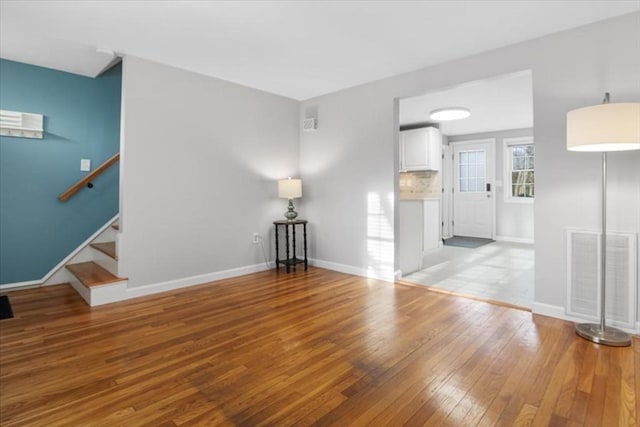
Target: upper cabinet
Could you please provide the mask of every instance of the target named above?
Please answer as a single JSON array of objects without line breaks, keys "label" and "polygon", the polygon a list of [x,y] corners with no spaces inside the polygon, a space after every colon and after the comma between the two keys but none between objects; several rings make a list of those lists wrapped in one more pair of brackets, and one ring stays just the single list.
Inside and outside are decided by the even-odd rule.
[{"label": "upper cabinet", "polygon": [[438,129],[434,127],[421,128],[403,131],[400,132],[400,171],[424,171],[426,170],[439,171],[442,165],[442,135]]}]

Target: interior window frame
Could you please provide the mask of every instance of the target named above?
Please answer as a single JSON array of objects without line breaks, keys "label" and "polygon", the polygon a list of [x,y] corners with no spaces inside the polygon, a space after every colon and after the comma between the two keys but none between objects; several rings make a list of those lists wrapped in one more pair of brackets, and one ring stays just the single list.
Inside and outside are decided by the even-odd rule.
[{"label": "interior window frame", "polygon": [[[503,194],[505,203],[510,203],[533,204],[535,200],[535,145],[533,136],[528,136],[524,137],[519,137],[503,138]],[[533,169],[523,169],[533,171],[533,197],[521,197],[512,195],[512,190],[513,186],[512,175],[514,171],[513,166],[513,148],[520,146],[531,146],[534,148],[533,159]]]}]

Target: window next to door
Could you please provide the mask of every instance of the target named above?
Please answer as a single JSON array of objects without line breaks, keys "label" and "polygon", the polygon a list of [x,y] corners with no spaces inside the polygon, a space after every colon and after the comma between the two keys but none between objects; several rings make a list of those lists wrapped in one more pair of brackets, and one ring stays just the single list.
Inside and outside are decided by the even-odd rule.
[{"label": "window next to door", "polygon": [[520,137],[518,138],[504,138],[503,143],[504,175],[504,202],[525,203],[533,203],[535,192],[534,167],[535,151],[533,137]]}]

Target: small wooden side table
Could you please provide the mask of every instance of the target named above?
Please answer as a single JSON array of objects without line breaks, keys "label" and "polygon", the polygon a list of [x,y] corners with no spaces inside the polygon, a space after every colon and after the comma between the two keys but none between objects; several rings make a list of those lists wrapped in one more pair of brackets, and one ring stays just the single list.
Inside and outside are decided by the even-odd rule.
[{"label": "small wooden side table", "polygon": [[[275,228],[276,262],[276,269],[278,269],[281,264],[285,265],[287,273],[298,264],[304,264],[305,270],[308,268],[307,247],[307,229],[306,231],[307,220],[296,219],[291,221],[287,220],[277,220],[273,222]],[[304,255],[304,259],[300,259],[296,257],[296,226],[302,225],[303,229]],[[278,235],[280,226],[284,226],[285,235],[286,259],[281,260],[279,256],[279,239]],[[291,227],[292,234],[292,239],[290,239],[289,227]],[[292,250],[290,253],[290,246],[292,246]]]}]

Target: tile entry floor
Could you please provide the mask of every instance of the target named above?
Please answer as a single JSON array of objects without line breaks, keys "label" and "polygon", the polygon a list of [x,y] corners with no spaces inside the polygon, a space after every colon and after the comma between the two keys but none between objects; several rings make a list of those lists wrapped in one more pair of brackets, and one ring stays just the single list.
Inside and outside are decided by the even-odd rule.
[{"label": "tile entry floor", "polygon": [[534,250],[532,244],[526,244],[502,242],[494,242],[475,249],[447,246],[428,251],[423,254],[421,270],[403,277],[403,281],[426,285],[435,288],[504,302],[531,309],[533,298],[534,272]]}]

